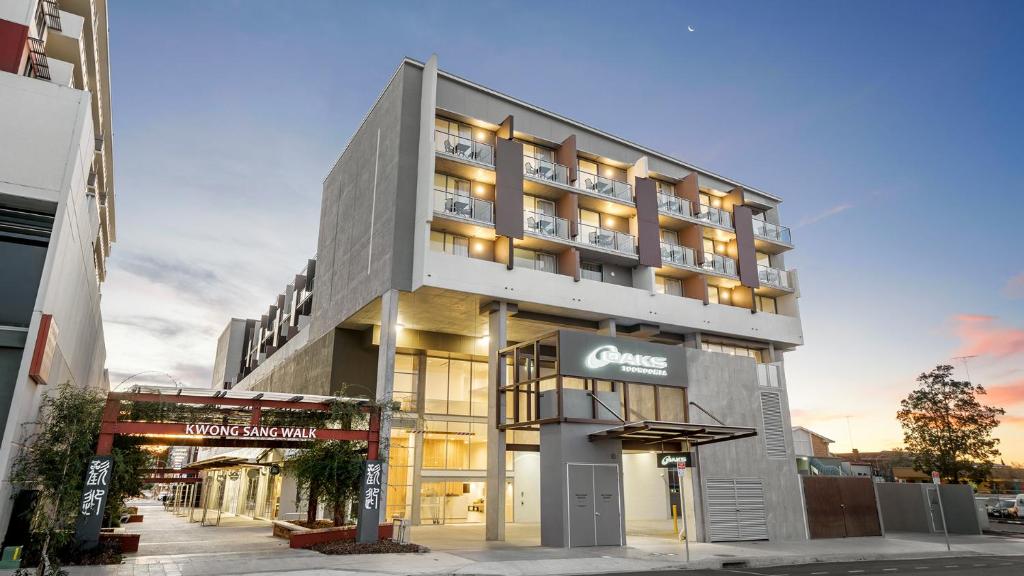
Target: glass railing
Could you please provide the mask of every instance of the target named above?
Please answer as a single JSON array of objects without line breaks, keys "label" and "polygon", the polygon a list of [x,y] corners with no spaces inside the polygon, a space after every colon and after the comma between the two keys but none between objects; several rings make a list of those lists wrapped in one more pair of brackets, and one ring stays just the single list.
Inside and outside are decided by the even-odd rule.
[{"label": "glass railing", "polygon": [[729,257],[716,254],[709,252],[705,252],[702,267],[706,270],[722,274],[734,276],[737,275],[735,260]]},{"label": "glass railing", "polygon": [[493,206],[490,201],[474,198],[470,196],[443,190],[434,189],[434,211],[487,224],[493,224]]},{"label": "glass railing", "polygon": [[759,283],[766,285],[784,289],[790,289],[791,285],[788,271],[777,269],[759,263],[758,268]]},{"label": "glass railing", "polygon": [[658,195],[658,207],[660,211],[680,216],[687,217],[691,217],[691,208],[690,203],[687,199],[659,192]]},{"label": "glass railing", "polygon": [[538,158],[528,156],[524,156],[523,161],[524,174],[528,177],[559,183],[564,185],[568,185],[568,169],[566,166]]},{"label": "glass railing", "polygon": [[577,187],[588,192],[592,192],[624,201],[629,202],[633,202],[631,186],[627,183],[600,176],[587,172],[579,171],[577,178]]},{"label": "glass railing", "polygon": [[790,228],[771,223],[756,219],[753,219],[753,233],[757,236],[768,240],[792,244]]},{"label": "glass railing", "polygon": [[601,228],[591,225],[579,223],[579,230],[576,240],[582,244],[596,246],[605,249],[632,255],[636,254],[635,237],[629,234]]},{"label": "glass railing", "polygon": [[523,214],[524,220],[524,230],[535,235],[547,236],[564,240],[569,240],[570,234],[569,223],[566,219],[555,216],[524,210]]},{"label": "glass railing", "polygon": [[663,242],[661,244],[661,253],[663,263],[669,263],[682,266],[695,266],[695,255],[693,250],[689,247]]},{"label": "glass railing", "polygon": [[490,165],[494,163],[493,147],[488,144],[438,130],[434,134],[435,150],[454,157]]},{"label": "glass railing", "polygon": [[702,220],[705,220],[711,223],[720,225],[726,227],[732,228],[732,218],[731,214],[723,209],[713,207],[705,205],[700,205],[700,211],[697,217]]}]

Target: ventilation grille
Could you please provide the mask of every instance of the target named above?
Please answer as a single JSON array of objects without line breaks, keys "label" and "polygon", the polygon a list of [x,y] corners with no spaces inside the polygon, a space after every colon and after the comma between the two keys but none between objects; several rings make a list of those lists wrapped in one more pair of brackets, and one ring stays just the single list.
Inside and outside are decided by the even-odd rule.
[{"label": "ventilation grille", "polygon": [[788,458],[786,446],[782,414],[781,398],[779,392],[761,392],[760,396],[764,430],[764,438],[767,456],[774,459],[783,459]]}]

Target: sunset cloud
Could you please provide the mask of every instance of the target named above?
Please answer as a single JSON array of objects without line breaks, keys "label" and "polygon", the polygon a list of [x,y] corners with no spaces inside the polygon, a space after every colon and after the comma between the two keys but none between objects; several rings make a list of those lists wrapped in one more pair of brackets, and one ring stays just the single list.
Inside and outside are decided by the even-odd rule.
[{"label": "sunset cloud", "polygon": [[999,407],[1003,407],[1011,405],[1024,403],[1024,379],[1006,384],[996,385],[986,388],[987,393],[982,401],[987,404],[992,404]]},{"label": "sunset cloud", "polygon": [[996,324],[996,317],[981,315],[961,314],[954,317],[954,331],[961,341],[961,347],[956,351],[955,356],[990,356],[998,358],[1003,358],[1024,353],[1024,330],[1011,327],[1002,327]]}]

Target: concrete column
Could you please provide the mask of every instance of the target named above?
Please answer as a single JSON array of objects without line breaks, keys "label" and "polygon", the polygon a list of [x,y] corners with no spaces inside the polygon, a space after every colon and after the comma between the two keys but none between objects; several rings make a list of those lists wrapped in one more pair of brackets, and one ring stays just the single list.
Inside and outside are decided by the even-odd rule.
[{"label": "concrete column", "polygon": [[616,336],[616,322],[614,318],[610,318],[599,321],[599,328],[598,333],[604,335],[614,337]]},{"label": "concrete column", "polygon": [[485,521],[486,541],[503,541],[505,537],[505,519],[506,447],[505,432],[497,429],[498,425],[504,423],[504,405],[498,390],[505,384],[505,372],[499,363],[498,351],[507,345],[507,330],[508,304],[504,301],[495,303],[489,313],[489,329],[488,384],[491,395],[488,408],[486,501],[485,502]]},{"label": "concrete column", "polygon": [[421,89],[417,161],[416,200],[416,216],[414,228],[412,290],[421,287],[424,282],[426,253],[429,249],[430,226],[433,213],[432,205],[433,183],[435,168],[435,155],[433,147],[434,127],[434,119],[436,111],[436,92],[438,67],[436,53],[428,59],[423,70]]},{"label": "concrete column", "polygon": [[[423,466],[423,445],[425,434],[417,433],[414,437],[414,444],[413,479],[411,499],[411,516],[410,520],[413,525],[421,525],[421,515],[420,496],[422,481],[421,477]],[[417,359],[417,393],[416,412],[419,417],[416,421],[421,422],[424,411],[425,401],[426,371],[426,354],[421,352]]]},{"label": "concrete column", "polygon": [[[391,288],[380,297],[381,324],[377,364],[376,399],[378,403],[387,403],[392,401],[394,380],[399,291]],[[381,484],[383,488],[380,501],[380,518],[382,522],[387,520],[386,503],[388,476],[388,458],[392,415],[390,410],[384,410],[381,415],[380,432],[379,460],[383,462]]]}]

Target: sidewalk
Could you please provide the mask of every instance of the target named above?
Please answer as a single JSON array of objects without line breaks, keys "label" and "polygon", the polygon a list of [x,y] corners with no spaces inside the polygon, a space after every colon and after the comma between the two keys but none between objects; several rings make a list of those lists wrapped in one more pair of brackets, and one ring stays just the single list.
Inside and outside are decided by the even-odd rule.
[{"label": "sidewalk", "polygon": [[781,565],[828,561],[847,561],[977,555],[1024,555],[1024,539],[983,536],[953,536],[953,552],[947,552],[943,538],[917,534],[899,534],[881,538],[862,538],[783,543],[749,542],[730,544],[691,543],[691,563],[685,562],[683,545],[670,539],[631,535],[627,547],[553,549],[537,547],[532,536],[536,527],[510,527],[511,543],[484,542],[480,525],[414,528],[413,541],[431,547],[432,553],[416,554],[329,556],[306,550],[291,550],[285,541],[271,537],[269,523],[225,516],[219,527],[203,527],[164,511],[159,505],[142,506],[145,522],[127,525],[130,531],[143,533],[139,554],[126,555],[125,563],[117,566],[75,567],[68,569],[71,575],[198,576],[229,574],[293,574],[297,576],[331,575],[470,574],[513,576],[598,573],[674,569]]}]

